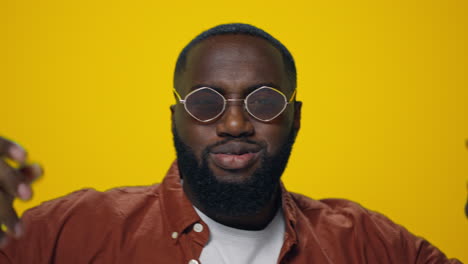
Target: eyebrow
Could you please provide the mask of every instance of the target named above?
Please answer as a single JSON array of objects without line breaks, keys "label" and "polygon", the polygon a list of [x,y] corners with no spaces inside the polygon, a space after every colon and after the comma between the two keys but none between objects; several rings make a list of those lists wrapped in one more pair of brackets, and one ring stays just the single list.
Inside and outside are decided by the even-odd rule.
[{"label": "eyebrow", "polygon": [[[264,83],[258,83],[247,87],[245,90],[244,94],[246,95],[259,88],[265,86],[277,89],[280,89],[280,87],[271,82],[268,82]],[[206,84],[199,84],[192,86],[189,91],[190,92],[196,89],[204,87],[208,87],[211,88],[224,95],[225,94],[224,89],[219,86],[210,85]]]}]

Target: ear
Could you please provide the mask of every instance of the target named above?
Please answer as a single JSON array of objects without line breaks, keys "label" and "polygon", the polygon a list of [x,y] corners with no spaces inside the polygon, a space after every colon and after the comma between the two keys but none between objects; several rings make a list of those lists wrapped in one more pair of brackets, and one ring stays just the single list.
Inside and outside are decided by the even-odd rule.
[{"label": "ear", "polygon": [[174,115],[176,104],[174,104],[170,106],[171,116],[172,117]]},{"label": "ear", "polygon": [[294,124],[293,124],[296,137],[300,129],[301,121],[301,116],[302,102],[300,101],[296,101],[294,104]]}]

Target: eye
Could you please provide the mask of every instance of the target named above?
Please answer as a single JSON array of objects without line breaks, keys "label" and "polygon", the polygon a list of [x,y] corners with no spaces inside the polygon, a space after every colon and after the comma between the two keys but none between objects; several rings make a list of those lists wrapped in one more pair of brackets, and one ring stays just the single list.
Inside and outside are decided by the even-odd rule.
[{"label": "eye", "polygon": [[209,105],[218,104],[220,100],[216,98],[217,99],[213,98],[206,97],[202,98],[194,98],[190,100],[190,104],[201,106],[205,106]]},{"label": "eye", "polygon": [[272,100],[272,98],[271,97],[263,96],[255,96],[255,97],[250,100],[249,99],[249,104],[252,105],[265,106],[269,105],[277,103],[276,102],[276,100]]},{"label": "eye", "polygon": [[195,107],[208,107],[214,105],[223,104],[224,100],[222,96],[216,92],[212,90],[208,89],[202,89],[193,93],[186,98],[186,103]]}]

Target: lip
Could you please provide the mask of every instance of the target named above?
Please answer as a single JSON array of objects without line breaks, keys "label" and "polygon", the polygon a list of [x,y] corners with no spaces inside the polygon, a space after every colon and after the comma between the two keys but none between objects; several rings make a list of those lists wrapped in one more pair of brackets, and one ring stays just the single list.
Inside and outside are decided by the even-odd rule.
[{"label": "lip", "polygon": [[226,144],[225,144],[214,147],[210,152],[210,156],[215,165],[223,169],[228,170],[241,170],[246,169],[255,163],[259,159],[262,149],[260,145],[240,142],[231,142]]},{"label": "lip", "polygon": [[221,168],[228,170],[241,170],[245,169],[249,167],[257,161],[260,155],[260,152],[251,153],[253,152],[250,152],[242,154],[234,154],[214,153],[210,153],[211,158],[216,165]]}]

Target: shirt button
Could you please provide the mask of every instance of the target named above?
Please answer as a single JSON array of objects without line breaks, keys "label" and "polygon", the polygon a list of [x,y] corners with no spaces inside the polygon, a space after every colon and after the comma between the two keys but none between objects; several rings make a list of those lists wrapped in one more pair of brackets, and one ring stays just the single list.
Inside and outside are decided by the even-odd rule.
[{"label": "shirt button", "polygon": [[198,260],[192,259],[187,263],[190,264],[199,264],[199,262],[197,261]]},{"label": "shirt button", "polygon": [[[199,223],[196,223],[193,228],[194,231],[199,233],[203,231],[203,225]],[[190,264],[192,264],[191,262]]]},{"label": "shirt button", "polygon": [[175,239],[178,237],[178,233],[177,232],[173,232],[171,235],[172,238]]}]

